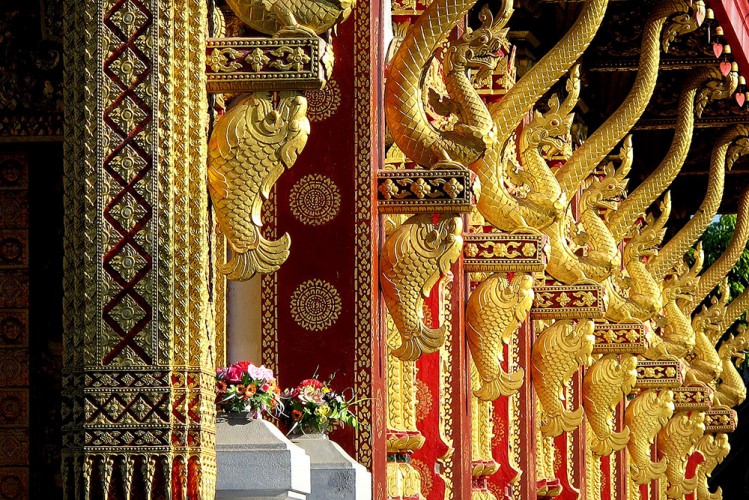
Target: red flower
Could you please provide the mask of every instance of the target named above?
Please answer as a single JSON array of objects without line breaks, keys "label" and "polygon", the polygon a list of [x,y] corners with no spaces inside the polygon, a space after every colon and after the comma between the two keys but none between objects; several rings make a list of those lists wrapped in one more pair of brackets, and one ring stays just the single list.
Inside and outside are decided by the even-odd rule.
[{"label": "red flower", "polygon": [[323,387],[323,383],[316,379],[304,379],[300,384],[300,386],[311,386],[317,389],[321,388]]},{"label": "red flower", "polygon": [[291,412],[291,416],[294,421],[299,421],[302,417],[302,412],[298,410],[294,410]]},{"label": "red flower", "polygon": [[260,387],[261,391],[266,392],[268,392],[270,388],[270,385],[266,383],[267,384],[264,384]]},{"label": "red flower", "polygon": [[248,367],[251,365],[253,365],[251,362],[247,361],[240,361],[236,363],[235,366],[238,366],[243,372],[247,372]]},{"label": "red flower", "polygon": [[245,372],[243,369],[236,364],[228,368],[226,378],[229,383],[240,383]]}]

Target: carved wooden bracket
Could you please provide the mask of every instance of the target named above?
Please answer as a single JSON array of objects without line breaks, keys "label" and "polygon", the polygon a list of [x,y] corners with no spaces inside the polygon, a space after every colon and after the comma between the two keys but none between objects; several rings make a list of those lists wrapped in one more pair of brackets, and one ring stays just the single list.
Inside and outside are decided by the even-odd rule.
[{"label": "carved wooden bracket", "polygon": [[734,410],[725,406],[715,406],[705,412],[705,421],[706,433],[720,433],[718,432],[729,433],[735,431],[738,421],[737,412]]},{"label": "carved wooden bracket", "polygon": [[603,318],[605,311],[604,291],[602,285],[592,283],[590,284],[568,285],[555,285],[534,287],[535,297],[534,303],[530,313],[531,319],[588,319]]},{"label": "carved wooden bracket", "polygon": [[470,233],[464,234],[464,264],[466,272],[535,272],[544,270],[548,259],[547,237],[543,235],[527,234],[514,234],[494,232],[487,233]]},{"label": "carved wooden bracket", "polygon": [[631,323],[596,323],[594,333],[596,340],[593,352],[595,354],[625,353],[634,354],[642,354],[647,350],[648,346],[646,325],[638,322]]},{"label": "carved wooden bracket", "polygon": [[208,39],[206,47],[206,62],[207,88],[209,93],[235,92],[240,93],[264,90],[305,90],[320,89],[325,85],[332,62],[325,59],[332,56],[329,45],[319,37],[307,37],[287,38],[224,38]]},{"label": "carved wooden bracket", "polygon": [[649,388],[664,389],[669,388],[673,389],[680,388],[683,382],[685,374],[685,367],[681,360],[673,359],[675,360],[650,361],[652,360],[639,360],[637,368],[638,375],[637,378],[636,388]]},{"label": "carved wooden bracket", "polygon": [[473,188],[475,174],[464,168],[426,170],[417,169],[397,170],[382,170],[377,172],[377,192],[378,208],[381,213],[405,214],[422,213],[467,213],[473,210],[476,200]]},{"label": "carved wooden bracket", "polygon": [[712,408],[713,390],[705,384],[697,385],[681,387],[674,390],[674,401],[675,411],[689,411],[693,410],[698,411],[704,411]]}]

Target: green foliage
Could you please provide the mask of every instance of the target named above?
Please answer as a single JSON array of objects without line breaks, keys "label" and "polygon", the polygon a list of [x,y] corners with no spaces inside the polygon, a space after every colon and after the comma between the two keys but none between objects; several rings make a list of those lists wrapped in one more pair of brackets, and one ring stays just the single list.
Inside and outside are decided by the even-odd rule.
[{"label": "green foliage", "polygon": [[[715,262],[726,249],[732,237],[736,222],[736,215],[724,215],[708,227],[701,238],[705,255],[705,263],[702,269],[706,269]],[[732,299],[739,295],[747,285],[747,281],[749,277],[749,245],[728,275]]]},{"label": "green foliage", "polygon": [[[720,257],[727,247],[732,237],[736,223],[736,215],[723,215],[716,221],[709,225],[701,238],[705,255],[705,262],[703,266],[703,271],[711,265]],[[729,285],[731,301],[742,293],[749,283],[749,244],[742,255],[727,276]],[[711,298],[718,293],[717,286],[703,303],[708,305]],[[745,324],[745,314],[738,322]]]}]

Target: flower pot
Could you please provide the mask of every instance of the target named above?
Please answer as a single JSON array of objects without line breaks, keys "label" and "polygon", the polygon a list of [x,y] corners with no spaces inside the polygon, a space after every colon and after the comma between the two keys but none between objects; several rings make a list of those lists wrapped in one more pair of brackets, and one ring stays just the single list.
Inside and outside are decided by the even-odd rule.
[{"label": "flower pot", "polygon": [[250,419],[246,413],[222,415],[217,419],[216,450],[217,472],[216,499],[262,498],[267,499],[305,499],[310,491],[310,460],[305,451],[291,442],[270,422],[260,419]]},{"label": "flower pot", "polygon": [[371,489],[371,474],[351,457],[336,443],[330,440],[326,434],[301,434],[293,437],[291,441],[306,451],[311,461],[311,492],[307,498],[311,500],[370,500],[372,496]]}]

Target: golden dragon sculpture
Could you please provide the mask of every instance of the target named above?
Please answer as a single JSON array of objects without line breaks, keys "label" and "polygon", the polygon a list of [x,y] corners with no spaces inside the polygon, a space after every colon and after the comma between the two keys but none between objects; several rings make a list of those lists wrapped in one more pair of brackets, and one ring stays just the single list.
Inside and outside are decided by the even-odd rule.
[{"label": "golden dragon sculpture", "polygon": [[642,258],[649,258],[656,254],[658,245],[662,242],[666,232],[665,225],[671,212],[671,198],[668,192],[660,205],[660,214],[657,218],[651,214],[646,215],[644,225],[624,244],[623,262],[628,275],[623,276],[615,270],[612,276],[604,283],[609,301],[605,316],[607,320],[614,322],[623,322],[635,320],[646,321],[653,318],[662,308],[661,286],[653,279]]},{"label": "golden dragon sculpture", "polygon": [[720,500],[723,498],[721,488],[717,488],[716,492],[711,492],[709,488],[708,481],[713,471],[725,458],[729,453],[731,449],[726,432],[716,434],[706,434],[699,440],[695,446],[695,451],[700,453],[704,457],[705,461],[697,467],[697,479],[696,496],[697,500]]},{"label": "golden dragon sculpture", "polygon": [[690,318],[684,313],[679,305],[679,301],[690,300],[696,284],[697,273],[701,270],[704,257],[700,244],[696,252],[696,260],[693,266],[689,267],[682,261],[677,265],[674,274],[670,275],[663,285],[662,296],[664,317],[659,318],[662,333],[660,337],[654,336],[651,340],[651,347],[645,352],[644,357],[650,359],[663,359],[675,357],[682,358],[691,353],[695,346],[696,340]]},{"label": "golden dragon sculpture", "polygon": [[388,310],[401,337],[401,345],[393,351],[394,355],[404,361],[413,361],[423,353],[434,353],[444,342],[446,331],[445,325],[435,329],[425,324],[423,310],[424,302],[440,279],[446,275],[461,253],[463,244],[462,232],[463,224],[461,217],[451,214],[441,214],[435,222],[431,214],[421,214],[409,218],[388,237],[380,253],[380,284]]},{"label": "golden dragon sculpture", "polygon": [[430,99],[436,111],[455,115],[458,119],[451,130],[440,130],[431,123],[424,105],[424,80],[435,53],[447,35],[474,4],[476,0],[434,0],[407,33],[392,60],[385,88],[385,108],[387,124],[394,141],[407,157],[419,164],[431,168],[441,162],[455,162],[464,165],[473,164],[496,140],[495,127],[486,106],[473,86],[468,74],[470,70],[492,71],[499,60],[500,34],[503,24],[495,24],[488,8],[482,10],[483,26],[475,31],[468,30],[443,53],[444,83],[450,95],[440,100]]},{"label": "golden dragon sculpture", "polygon": [[655,479],[664,475],[667,464],[666,458],[656,462],[651,460],[652,452],[652,447],[659,432],[670,420],[674,412],[674,395],[672,390],[664,390],[658,391],[649,389],[642,392],[628,404],[625,413],[625,424],[630,430],[630,438],[627,444],[630,458],[630,471],[632,479],[638,484],[646,484]]},{"label": "golden dragon sculpture", "polygon": [[632,88],[619,108],[575,151],[570,159],[556,172],[563,194],[570,201],[575,192],[597,167],[634,126],[645,110],[654,92],[660,64],[661,44],[667,53],[671,42],[678,36],[689,33],[697,29],[704,18],[706,7],[702,0],[693,1],[683,0],[664,0],[657,2],[653,2],[654,6],[648,17],[643,31],[638,69]]},{"label": "golden dragon sculpture", "polygon": [[[556,173],[563,196],[569,202],[575,192],[612,150],[632,128],[645,110],[655,88],[660,62],[660,48],[662,43],[665,52],[676,36],[693,31],[699,27],[699,21],[705,14],[704,2],[664,1],[656,4],[649,16],[644,29],[637,75],[632,88],[622,104],[573,154],[570,158]],[[584,256],[580,257],[568,247],[568,225],[563,219],[556,221],[548,231],[552,252],[547,271],[554,278],[564,283],[573,283],[586,279],[602,282],[620,265],[621,257],[615,238],[606,224],[594,220],[592,216],[600,216],[591,212],[584,224],[594,235],[594,259]],[[606,256],[614,255],[612,259],[595,261],[595,255]],[[597,188],[594,183],[588,190]]]},{"label": "golden dragon sculpture", "polygon": [[676,413],[660,431],[657,438],[658,448],[667,459],[667,464],[665,475],[668,481],[668,487],[666,491],[668,499],[681,499],[686,494],[693,492],[697,485],[697,475],[687,479],[685,475],[689,455],[693,447],[703,435],[705,430],[704,420],[705,416],[703,412],[695,411],[691,412],[681,411]]},{"label": "golden dragon sculpture", "polygon": [[232,251],[231,259],[219,268],[230,280],[248,280],[258,273],[269,273],[277,270],[289,255],[290,237],[286,234],[274,242],[266,239],[261,235],[262,219],[262,203],[268,197],[272,187],[283,172],[293,166],[300,152],[306,144],[310,129],[309,121],[306,116],[307,100],[297,92],[281,91],[276,102],[270,92],[257,92],[240,97],[217,123],[211,134],[208,145],[208,164],[209,190],[216,214],[219,231],[225,235]]},{"label": "golden dragon sculpture", "polygon": [[620,357],[615,354],[607,354],[597,361],[587,370],[583,380],[583,406],[592,431],[589,443],[594,454],[601,456],[607,456],[622,449],[627,445],[630,435],[630,430],[626,425],[618,433],[615,429],[614,412],[620,401],[632,391],[637,380],[637,357],[630,354],[624,354]]},{"label": "golden dragon sculpture", "polygon": [[627,181],[626,177],[632,165],[631,144],[626,140],[621,153],[622,164],[617,170],[611,161],[604,168],[604,177],[600,179],[594,176],[590,185],[583,193],[580,199],[580,224],[584,229],[576,239],[585,246],[586,254],[579,257],[571,247],[568,241],[571,237],[571,223],[568,217],[562,217],[554,221],[547,231],[551,252],[546,272],[552,277],[565,284],[573,284],[586,280],[602,282],[616,269],[621,266],[621,256],[617,242],[613,238],[605,222],[600,216],[601,210],[616,210],[620,199],[626,191]]},{"label": "golden dragon sculpture", "polygon": [[683,166],[691,145],[694,129],[695,117],[700,117],[706,105],[710,102],[730,97],[738,86],[738,74],[732,70],[725,78],[717,67],[695,69],[683,85],[678,102],[677,117],[672,143],[664,159],[658,166],[620,205],[618,210],[609,212],[607,218],[612,235],[616,241],[622,240],[636,222],[656,200],[672,183]]},{"label": "golden dragon sculpture", "polygon": [[579,426],[583,418],[583,408],[579,407],[571,412],[567,410],[564,403],[564,387],[580,366],[589,366],[592,362],[591,354],[595,342],[594,325],[591,320],[583,320],[577,323],[571,320],[561,320],[554,323],[540,334],[534,343],[531,356],[531,370],[535,389],[542,407],[541,431],[545,437],[554,437],[573,430]]},{"label": "golden dragon sculpture", "polygon": [[728,304],[719,327],[720,332],[726,332],[749,308],[749,287],[748,287]]},{"label": "golden dragon sculpture", "polygon": [[714,386],[722,371],[722,363],[715,346],[715,338],[719,338],[722,333],[719,327],[725,313],[730,294],[727,291],[728,283],[726,279],[720,286],[721,293],[720,297],[713,297],[710,306],[704,305],[702,309],[692,316],[692,327],[695,333],[695,349],[684,358],[689,365],[685,376],[686,383],[702,383]]},{"label": "golden dragon sculpture", "polygon": [[[742,378],[736,368],[736,366],[744,362],[746,356],[746,352],[749,351],[749,330],[743,329],[737,336],[731,336],[721,344],[718,351],[722,362],[722,368],[721,379],[717,385],[714,397],[715,404],[732,408],[738,406],[746,399],[747,391]],[[734,358],[736,361],[734,365]]]},{"label": "golden dragon sculpture", "polygon": [[484,401],[494,401],[500,396],[508,396],[514,393],[521,387],[524,377],[524,370],[520,369],[513,373],[507,373],[502,367],[504,346],[510,343],[511,337],[526,318],[533,303],[533,279],[528,273],[517,273],[511,282],[499,274],[494,274],[478,285],[469,298],[466,311],[466,334],[473,359],[480,377],[480,388],[474,391],[475,396]]},{"label": "golden dragon sculpture", "polygon": [[[545,113],[535,111],[532,121],[522,129],[518,143],[521,162],[518,169],[508,169],[508,162],[503,159],[502,164],[507,178],[517,186],[514,192],[527,191],[523,196],[515,196],[512,204],[507,206],[506,220],[499,229],[511,231],[526,227],[543,230],[553,221],[561,216],[568,204],[562,197],[561,190],[554,174],[548,165],[545,156],[558,154],[563,151],[571,131],[574,117],[573,110],[579,98],[580,88],[579,65],[575,65],[572,69],[566,83],[567,96],[562,102],[555,93],[548,101],[549,110]],[[506,144],[509,149],[506,154],[515,155],[512,140]],[[507,190],[506,182],[502,182],[500,188]]]},{"label": "golden dragon sculpture", "polygon": [[326,32],[348,18],[356,4],[356,0],[227,0],[227,4],[237,16],[241,20],[257,31],[270,35],[308,35],[315,36]]},{"label": "golden dragon sculpture", "polygon": [[[480,212],[495,227],[509,231],[518,227],[508,227],[508,221],[518,221],[514,214],[519,206],[518,199],[506,188],[507,175],[505,171],[506,165],[502,158],[507,142],[524,117],[538,101],[578,60],[590,43],[601,25],[609,0],[587,0],[574,24],[559,42],[517,82],[499,102],[490,104],[488,108],[496,126],[497,142],[480,158],[470,167],[478,176],[482,186],[482,194],[477,205]],[[535,223],[541,227],[545,224]]]},{"label": "golden dragon sculpture", "polygon": [[749,153],[749,127],[741,124],[730,128],[720,136],[712,150],[709,176],[705,198],[695,214],[673,238],[648,262],[647,266],[654,279],[658,282],[662,281],[667,273],[682,259],[684,255],[697,240],[716,215],[722,199],[726,169],[730,170],[738,158]]}]

